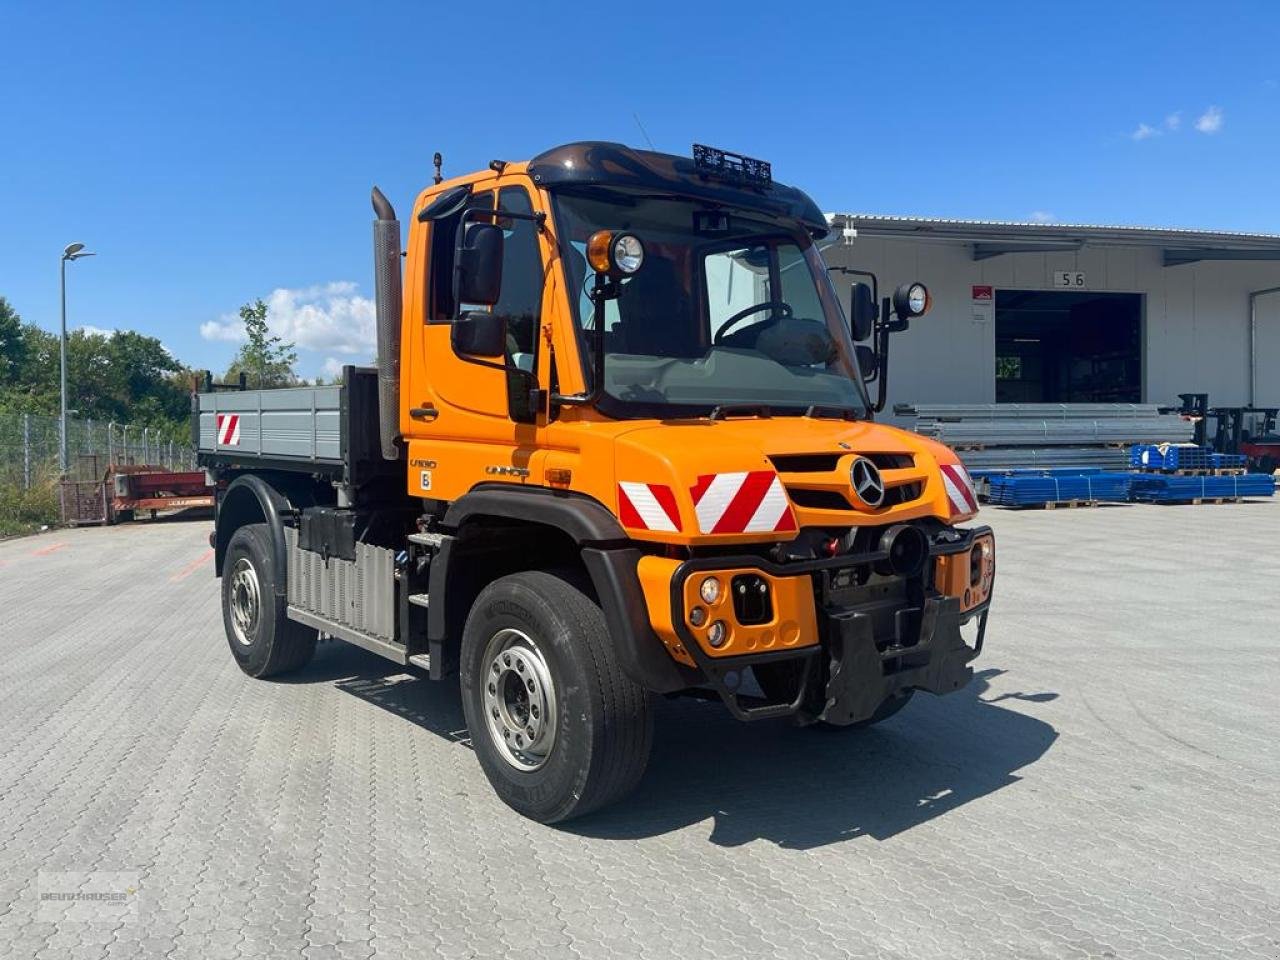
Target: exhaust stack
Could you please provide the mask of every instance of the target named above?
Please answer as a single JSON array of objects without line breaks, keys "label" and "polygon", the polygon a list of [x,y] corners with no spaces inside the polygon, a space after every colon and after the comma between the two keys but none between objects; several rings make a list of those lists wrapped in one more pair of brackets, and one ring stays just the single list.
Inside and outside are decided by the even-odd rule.
[{"label": "exhaust stack", "polygon": [[396,442],[399,435],[399,394],[400,332],[402,312],[402,287],[400,245],[400,226],[392,206],[376,185],[372,191],[372,203],[376,217],[373,224],[375,292],[380,446],[386,460],[399,460],[399,449]]}]

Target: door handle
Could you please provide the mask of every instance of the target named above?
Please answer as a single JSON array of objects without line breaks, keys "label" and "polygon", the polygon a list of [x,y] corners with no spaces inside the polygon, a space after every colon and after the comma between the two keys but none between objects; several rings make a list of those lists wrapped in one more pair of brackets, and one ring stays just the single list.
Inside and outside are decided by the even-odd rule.
[{"label": "door handle", "polygon": [[437,418],[439,412],[436,408],[428,406],[429,407],[416,407],[410,408],[409,413],[411,418],[428,422],[433,421]]}]

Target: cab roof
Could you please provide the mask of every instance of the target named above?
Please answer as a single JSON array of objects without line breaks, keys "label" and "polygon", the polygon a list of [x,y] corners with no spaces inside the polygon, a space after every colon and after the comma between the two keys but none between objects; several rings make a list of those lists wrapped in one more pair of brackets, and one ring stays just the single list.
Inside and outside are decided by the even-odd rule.
[{"label": "cab roof", "polygon": [[615,142],[581,141],[552,148],[534,157],[527,165],[527,173],[536,184],[551,190],[571,190],[577,187],[608,187],[676,195],[723,205],[760,211],[771,215],[800,221],[815,237],[825,236],[829,229],[827,220],[811,198],[800,189],[772,181],[760,183],[718,177],[699,169],[692,158],[636,149]]}]

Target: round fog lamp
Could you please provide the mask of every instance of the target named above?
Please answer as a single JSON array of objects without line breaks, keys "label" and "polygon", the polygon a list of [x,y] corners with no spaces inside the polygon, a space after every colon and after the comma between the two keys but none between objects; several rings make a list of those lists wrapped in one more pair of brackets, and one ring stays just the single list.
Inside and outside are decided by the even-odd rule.
[{"label": "round fog lamp", "polygon": [[689,617],[690,623],[695,627],[701,627],[706,622],[708,614],[706,608],[699,606],[695,606],[690,610]]},{"label": "round fog lamp", "polygon": [[721,593],[721,584],[715,577],[707,577],[701,583],[699,589],[699,593],[703,601],[708,604],[714,604],[719,600]]},{"label": "round fog lamp", "polygon": [[644,248],[638,237],[630,234],[621,234],[614,239],[613,246],[613,263],[622,274],[633,274],[641,267],[644,257]]},{"label": "round fog lamp", "polygon": [[724,621],[716,620],[708,629],[708,641],[713,648],[718,648],[724,645],[727,639],[727,627]]},{"label": "round fog lamp", "polygon": [[908,302],[911,312],[916,315],[923,314],[929,305],[929,295],[926,287],[922,284],[917,283],[910,286],[908,293]]}]

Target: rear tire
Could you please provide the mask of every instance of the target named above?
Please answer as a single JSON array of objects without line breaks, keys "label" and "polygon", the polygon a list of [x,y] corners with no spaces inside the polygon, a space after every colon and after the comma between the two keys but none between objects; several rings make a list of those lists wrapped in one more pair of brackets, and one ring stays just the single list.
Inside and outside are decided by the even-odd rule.
[{"label": "rear tire", "polygon": [[477,758],[493,789],[504,802],[522,815],[543,823],[561,822],[613,803],[632,790],[645,771],[652,742],[652,721],[648,693],[621,671],[600,609],[574,571],[526,571],[503,577],[482,590],[468,616],[461,644],[460,680],[464,712]]},{"label": "rear tire", "polygon": [[300,668],[312,659],[318,636],[317,631],[287,618],[287,598],[276,595],[275,584],[284,582],[286,571],[275,569],[268,526],[264,523],[241,526],[232,536],[224,559],[222,581],[222,602],[224,626],[229,646],[238,666],[247,674],[256,678],[266,678]]}]

